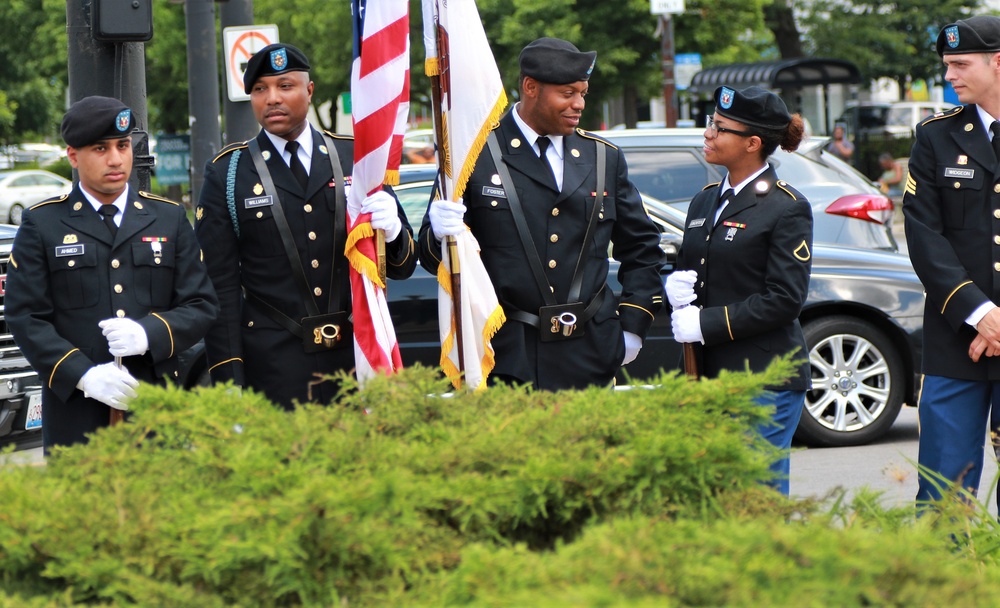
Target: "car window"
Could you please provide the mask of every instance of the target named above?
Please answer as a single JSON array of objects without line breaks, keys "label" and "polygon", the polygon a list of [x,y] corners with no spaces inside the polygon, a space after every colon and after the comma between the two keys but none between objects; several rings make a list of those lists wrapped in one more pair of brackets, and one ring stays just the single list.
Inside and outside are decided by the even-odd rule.
[{"label": "car window", "polygon": [[892,126],[904,127],[911,128],[911,123],[912,109],[909,107],[895,107],[890,109],[885,125]]},{"label": "car window", "polygon": [[626,149],[625,154],[631,180],[640,191],[662,201],[691,200],[709,181],[718,181],[710,178],[715,174],[710,174],[708,166],[692,150],[658,150]]},{"label": "car window", "polygon": [[24,175],[16,178],[10,183],[14,187],[29,187],[35,185],[35,180],[33,175]]},{"label": "car window", "polygon": [[411,226],[415,231],[419,230],[425,213],[427,208],[433,186],[432,182],[408,184],[395,187],[394,191],[397,196]]},{"label": "car window", "polygon": [[37,184],[42,186],[53,187],[58,187],[62,186],[62,182],[59,179],[52,176],[44,175],[37,175]]}]

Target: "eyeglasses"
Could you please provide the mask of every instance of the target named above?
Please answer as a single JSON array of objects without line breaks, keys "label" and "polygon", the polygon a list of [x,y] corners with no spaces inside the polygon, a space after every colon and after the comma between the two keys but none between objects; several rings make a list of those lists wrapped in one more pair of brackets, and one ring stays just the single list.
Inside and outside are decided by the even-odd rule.
[{"label": "eyeglasses", "polygon": [[713,138],[717,137],[719,133],[729,133],[743,137],[752,137],[753,133],[717,126],[713,117],[709,115],[707,123],[707,128],[713,132]]}]

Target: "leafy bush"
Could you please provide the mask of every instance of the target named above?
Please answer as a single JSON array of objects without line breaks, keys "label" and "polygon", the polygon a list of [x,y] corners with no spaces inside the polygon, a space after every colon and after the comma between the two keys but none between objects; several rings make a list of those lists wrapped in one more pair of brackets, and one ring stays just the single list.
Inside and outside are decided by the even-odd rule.
[{"label": "leafy bush", "polygon": [[[769,413],[750,402],[764,385],[779,383],[793,367],[783,360],[761,375],[727,374],[718,380],[691,382],[672,374],[660,377],[658,388],[547,393],[500,386],[480,393],[445,396],[448,386],[434,370],[418,368],[371,382],[360,393],[347,376],[338,406],[306,405],[289,414],[248,390],[240,396],[222,386],[194,391],[143,386],[128,423],[99,431],[89,444],[55,451],[44,467],[6,467],[0,475],[0,606],[63,606],[78,603],[114,606],[660,605],[775,604],[800,600],[809,592],[831,604],[884,603],[891,593],[914,603],[934,585],[933,599],[982,597],[999,585],[989,563],[995,531],[980,522],[970,533],[968,514],[945,510],[913,527],[912,515],[886,515],[875,502],[823,510],[815,502],[787,500],[763,485],[774,450],[749,431]],[[962,571],[979,585],[965,596],[957,580]]]}]

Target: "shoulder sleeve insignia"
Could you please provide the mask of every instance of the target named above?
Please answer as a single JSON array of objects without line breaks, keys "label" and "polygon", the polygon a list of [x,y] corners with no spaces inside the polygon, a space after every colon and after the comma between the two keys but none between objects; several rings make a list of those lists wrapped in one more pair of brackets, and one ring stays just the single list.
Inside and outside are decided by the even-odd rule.
[{"label": "shoulder sleeve insignia", "polygon": [[139,191],[139,196],[148,199],[166,203],[176,206],[180,206],[180,204],[176,202],[158,195],[143,191]]},{"label": "shoulder sleeve insignia", "polygon": [[804,239],[799,246],[793,251],[793,255],[799,260],[803,262],[806,262],[810,260],[811,256],[807,242]]},{"label": "shoulder sleeve insignia", "polygon": [[38,208],[50,204],[64,202],[69,198],[69,193],[55,197],[51,198],[41,201],[36,204],[31,206],[30,209]]}]

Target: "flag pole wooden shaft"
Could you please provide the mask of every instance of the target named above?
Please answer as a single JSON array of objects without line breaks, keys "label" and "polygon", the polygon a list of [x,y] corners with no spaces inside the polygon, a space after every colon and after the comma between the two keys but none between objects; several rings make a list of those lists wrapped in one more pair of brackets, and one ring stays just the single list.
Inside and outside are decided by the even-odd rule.
[{"label": "flag pole wooden shaft", "polygon": [[[123,411],[116,408],[110,407],[110,415],[109,424],[112,426],[120,423],[124,421],[124,415]],[[119,369],[123,369],[122,361],[121,357],[115,356],[114,361],[115,367]]]},{"label": "flag pole wooden shaft", "polygon": [[694,346],[692,343],[685,343],[683,346],[683,354],[685,375],[690,379],[697,380],[699,376],[697,363]]},{"label": "flag pole wooden shaft", "polygon": [[[445,241],[448,249],[450,264],[452,315],[454,322],[458,369],[460,374],[464,374],[465,370],[462,314],[461,271],[457,253],[457,241],[454,236],[447,236]],[[434,123],[435,140],[437,145],[438,191],[441,199],[447,199],[445,175],[445,167],[448,148],[444,136],[444,129],[442,113],[442,101],[441,78],[439,74],[431,77],[431,91],[432,111]],[[438,42],[437,47],[440,53],[442,49],[447,48],[440,39],[441,29],[438,23],[434,23]],[[438,55],[438,66],[447,65],[447,60]]]}]

